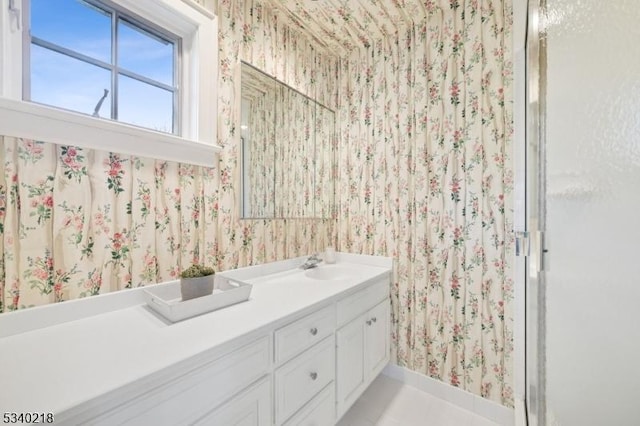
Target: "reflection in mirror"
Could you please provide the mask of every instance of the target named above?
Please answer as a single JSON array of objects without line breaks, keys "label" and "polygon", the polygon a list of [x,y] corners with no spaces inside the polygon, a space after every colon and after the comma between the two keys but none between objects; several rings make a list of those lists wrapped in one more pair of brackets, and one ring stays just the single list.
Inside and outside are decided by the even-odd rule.
[{"label": "reflection in mirror", "polygon": [[254,68],[250,64],[242,63],[241,79],[242,83],[241,132],[242,160],[243,218],[331,218],[333,209],[334,189],[335,113],[312,99]]},{"label": "reflection in mirror", "polygon": [[276,81],[252,68],[243,68],[242,76],[241,133],[243,176],[243,217],[273,217],[275,213],[275,133]]},{"label": "reflection in mirror", "polygon": [[279,190],[276,194],[276,217],[314,217],[312,193],[314,193],[314,165],[315,161],[314,142],[314,135],[311,131],[314,123],[315,104],[306,97],[280,84],[278,88],[276,126],[276,186]]},{"label": "reflection in mirror", "polygon": [[332,218],[334,213],[335,187],[335,177],[337,173],[337,138],[335,134],[335,113],[327,108],[321,107],[316,109],[315,126],[315,147],[316,151],[315,164],[315,191],[314,195],[315,205],[315,216],[323,218]]}]

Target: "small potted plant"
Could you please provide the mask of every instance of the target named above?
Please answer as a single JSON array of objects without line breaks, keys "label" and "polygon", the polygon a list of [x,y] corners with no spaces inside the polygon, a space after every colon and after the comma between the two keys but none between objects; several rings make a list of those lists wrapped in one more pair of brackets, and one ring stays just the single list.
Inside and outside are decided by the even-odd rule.
[{"label": "small potted plant", "polygon": [[194,264],[182,272],[180,282],[182,299],[183,301],[212,294],[214,283],[214,276],[215,272],[213,268],[202,266],[204,265]]}]

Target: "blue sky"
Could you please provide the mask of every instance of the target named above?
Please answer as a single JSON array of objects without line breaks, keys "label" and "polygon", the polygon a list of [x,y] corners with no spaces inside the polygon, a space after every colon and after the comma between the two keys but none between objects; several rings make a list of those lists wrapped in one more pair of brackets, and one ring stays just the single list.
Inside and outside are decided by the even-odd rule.
[{"label": "blue sky", "polygon": [[[104,69],[39,46],[31,45],[31,92],[33,101],[91,114],[106,88],[111,91],[111,73]],[[78,0],[31,0],[31,31],[34,36],[104,62],[111,63],[111,17]],[[125,22],[119,22],[119,42],[118,66],[169,85],[173,84],[173,47],[132,28]],[[171,93],[127,77],[119,76],[119,120],[164,131],[171,131],[173,101]],[[100,109],[100,116],[110,118],[111,92]]]}]

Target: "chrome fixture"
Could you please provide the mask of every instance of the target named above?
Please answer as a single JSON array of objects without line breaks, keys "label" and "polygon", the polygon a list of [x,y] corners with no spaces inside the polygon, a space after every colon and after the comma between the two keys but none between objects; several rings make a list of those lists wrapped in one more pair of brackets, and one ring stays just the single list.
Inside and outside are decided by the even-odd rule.
[{"label": "chrome fixture", "polygon": [[322,259],[318,257],[318,253],[316,253],[312,255],[300,266],[300,268],[305,270],[317,267],[320,262],[322,262]]}]

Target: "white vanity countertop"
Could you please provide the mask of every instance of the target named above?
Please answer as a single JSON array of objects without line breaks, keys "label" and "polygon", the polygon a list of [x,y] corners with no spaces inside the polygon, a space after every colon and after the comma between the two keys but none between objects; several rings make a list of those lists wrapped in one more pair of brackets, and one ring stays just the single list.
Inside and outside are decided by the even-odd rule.
[{"label": "white vanity countertop", "polygon": [[[390,273],[392,267],[391,258],[354,255],[339,253],[338,262],[357,271],[357,279],[328,281],[314,280],[288,281],[281,269],[302,263],[301,258],[224,272],[223,275],[246,278],[259,272],[264,277],[247,280],[254,284],[249,301],[196,317],[172,324],[162,319],[140,301],[140,289],[130,290],[129,306],[124,305],[89,316],[82,314],[80,318],[50,326],[48,321],[31,330],[12,335],[5,332],[0,340],[0,412],[51,412],[57,414],[206,351],[214,349],[266,326],[326,303],[370,281]],[[36,318],[46,318],[50,307],[32,308]],[[86,311],[82,304],[91,300],[67,302],[78,311]],[[11,313],[0,316],[0,329],[16,323],[2,318]],[[24,310],[21,321],[29,317],[29,310]],[[56,312],[62,312],[66,307],[58,305]]]}]

